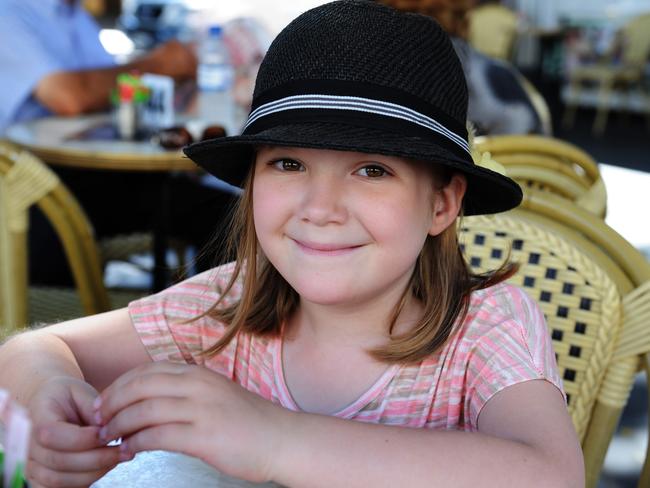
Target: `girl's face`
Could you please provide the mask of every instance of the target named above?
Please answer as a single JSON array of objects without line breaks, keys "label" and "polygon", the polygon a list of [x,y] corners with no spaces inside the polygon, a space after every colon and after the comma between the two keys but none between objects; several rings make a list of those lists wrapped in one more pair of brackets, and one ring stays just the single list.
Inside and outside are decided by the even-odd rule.
[{"label": "girl's face", "polygon": [[253,211],[256,233],[263,252],[279,272],[304,300],[324,305],[357,305],[379,299],[399,296],[410,279],[416,260],[428,234],[437,235],[455,220],[466,187],[463,176],[453,176],[450,185],[438,189],[430,165],[410,161],[403,158],[352,152],[285,147],[261,147],[257,153],[253,189]]}]

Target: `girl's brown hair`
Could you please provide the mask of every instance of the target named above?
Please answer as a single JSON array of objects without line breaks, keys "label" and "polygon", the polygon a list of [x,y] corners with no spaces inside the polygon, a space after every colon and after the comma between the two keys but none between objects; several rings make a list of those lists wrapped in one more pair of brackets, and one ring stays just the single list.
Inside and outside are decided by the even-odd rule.
[{"label": "girl's brown hair", "polygon": [[[491,286],[509,278],[516,272],[517,266],[506,261],[498,270],[479,275],[471,272],[461,252],[454,223],[437,236],[428,236],[420,253],[411,279],[394,309],[389,321],[390,340],[388,344],[368,351],[373,358],[388,363],[410,363],[420,361],[442,347],[448,339],[456,323],[461,323],[467,312],[471,292]],[[225,289],[220,290],[221,298],[200,317],[207,316],[227,324],[226,331],[217,343],[202,353],[207,356],[217,355],[239,333],[272,336],[280,335],[282,326],[289,318],[299,303],[299,295],[280,274],[259,249],[254,227],[252,207],[252,189],[254,182],[254,172],[252,168],[244,185],[244,191],[235,211],[225,249],[228,254],[237,256],[233,273]],[[423,305],[424,312],[421,318],[407,333],[395,337],[392,333],[400,313],[408,301],[411,292]],[[242,275],[242,292],[240,300],[231,306],[221,308],[219,304]],[[436,170],[436,180],[446,185],[451,178],[451,173]]]}]

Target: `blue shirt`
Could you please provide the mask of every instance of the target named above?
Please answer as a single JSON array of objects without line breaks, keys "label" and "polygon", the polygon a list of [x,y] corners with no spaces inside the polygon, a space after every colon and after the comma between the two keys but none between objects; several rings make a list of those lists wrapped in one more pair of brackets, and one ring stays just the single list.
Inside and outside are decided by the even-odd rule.
[{"label": "blue shirt", "polygon": [[75,1],[71,5],[63,0],[0,0],[0,135],[11,122],[28,120],[51,114],[48,110],[34,99],[32,92],[41,78],[53,72],[82,70],[111,66],[115,64],[111,55],[106,52],[99,40],[99,27],[92,17]]}]

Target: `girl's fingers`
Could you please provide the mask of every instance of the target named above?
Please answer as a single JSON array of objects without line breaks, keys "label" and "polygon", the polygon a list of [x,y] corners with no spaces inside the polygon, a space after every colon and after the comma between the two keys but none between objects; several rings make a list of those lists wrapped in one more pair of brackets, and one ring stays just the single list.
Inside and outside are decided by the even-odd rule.
[{"label": "girl's fingers", "polygon": [[31,447],[30,458],[42,466],[56,471],[71,472],[90,472],[103,469],[109,469],[125,459],[120,457],[121,454],[118,446],[108,447],[103,447],[86,451],[72,452],[57,451],[45,448],[37,444]]},{"label": "girl's fingers", "polygon": [[96,426],[80,426],[70,423],[59,421],[37,426],[35,429],[35,436],[37,443],[46,448],[64,451],[76,452],[92,449],[102,445],[99,439],[99,428]]},{"label": "girl's fingers", "polygon": [[115,414],[133,404],[154,397],[182,397],[187,382],[178,373],[158,372],[145,372],[131,378],[117,387],[105,390],[100,396],[101,402],[96,411],[97,416],[95,420],[99,425],[106,425]]},{"label": "girl's fingers", "polygon": [[179,452],[189,455],[196,455],[192,448],[196,447],[196,443],[192,436],[192,427],[188,424],[173,423],[175,424],[169,424],[159,425],[141,430],[126,439],[123,439],[120,448],[124,455],[134,455],[139,452],[153,450],[165,450]]},{"label": "girl's fingers", "polygon": [[173,374],[181,374],[187,371],[188,365],[170,362],[168,361],[160,361],[158,362],[146,363],[130,370],[123,374],[104,390],[101,396],[112,395],[113,391],[122,389],[127,384],[131,382],[136,378],[146,374],[166,373]]},{"label": "girl's fingers", "polygon": [[84,425],[93,425],[93,418],[94,414],[93,403],[97,396],[96,390],[89,385],[85,384],[84,385],[74,386],[70,387],[70,393],[72,397],[77,415],[78,415],[81,421],[80,423]]},{"label": "girl's fingers", "polygon": [[144,429],[157,425],[176,423],[190,423],[192,411],[186,399],[171,397],[159,397],[144,400],[134,403],[119,411],[100,431],[100,439],[105,442],[120,437],[124,438]]},{"label": "girl's fingers", "polygon": [[27,478],[31,486],[56,487],[87,487],[107,473],[113,467],[84,472],[60,472],[46,467],[35,461],[30,460],[27,465]]}]

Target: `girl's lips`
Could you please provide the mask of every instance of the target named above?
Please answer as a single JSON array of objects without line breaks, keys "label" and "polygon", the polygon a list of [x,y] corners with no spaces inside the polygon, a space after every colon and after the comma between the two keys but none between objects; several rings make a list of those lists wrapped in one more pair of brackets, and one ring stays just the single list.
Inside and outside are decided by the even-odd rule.
[{"label": "girl's lips", "polygon": [[291,238],[301,250],[307,254],[322,255],[327,255],[331,256],[345,254],[349,253],[361,247],[361,245],[333,244],[324,244],[298,240]]}]

